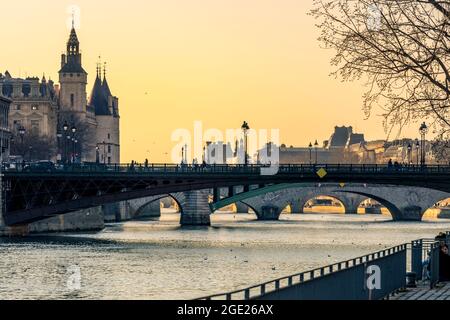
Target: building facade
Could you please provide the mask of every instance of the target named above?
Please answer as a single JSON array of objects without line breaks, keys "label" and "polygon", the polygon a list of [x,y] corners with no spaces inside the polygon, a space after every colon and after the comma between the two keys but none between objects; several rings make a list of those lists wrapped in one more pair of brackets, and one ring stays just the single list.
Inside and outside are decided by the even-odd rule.
[{"label": "building facade", "polygon": [[9,158],[10,142],[11,134],[9,128],[9,112],[11,100],[5,97],[0,94],[0,165]]},{"label": "building facade", "polygon": [[19,130],[45,137],[55,145],[55,153],[51,160],[55,160],[63,162],[99,162],[107,164],[120,163],[120,131],[119,100],[111,92],[106,76],[106,71],[101,76],[101,69],[97,64],[97,75],[89,98],[87,94],[88,74],[83,67],[79,41],[75,28],[72,28],[66,48],[66,53],[62,54],[59,73],[59,85],[54,84],[51,80],[32,78],[21,79],[12,77],[8,71],[4,75],[0,74],[0,93],[12,100],[11,107],[9,111],[9,127],[14,135],[18,135]]}]

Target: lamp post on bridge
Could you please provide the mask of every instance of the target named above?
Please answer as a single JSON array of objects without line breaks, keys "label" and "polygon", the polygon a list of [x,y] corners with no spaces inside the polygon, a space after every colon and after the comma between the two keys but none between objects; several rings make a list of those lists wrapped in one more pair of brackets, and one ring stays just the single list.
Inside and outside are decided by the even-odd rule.
[{"label": "lamp post on bridge", "polygon": [[68,138],[67,132],[69,128],[69,127],[66,121],[63,125],[64,138],[64,163],[67,164],[68,160],[67,142]]},{"label": "lamp post on bridge", "polygon": [[309,149],[309,162],[311,166],[312,164],[312,150],[313,146],[311,142],[310,142],[308,147]]},{"label": "lamp post on bridge", "polygon": [[248,164],[248,131],[251,129],[246,121],[244,121],[242,126],[241,127],[242,130],[244,134],[244,150],[244,158],[245,156],[244,163],[246,167]]},{"label": "lamp post on bridge", "polygon": [[317,166],[318,162],[318,149],[319,145],[317,140],[316,140],[314,145],[315,151],[315,163]]},{"label": "lamp post on bridge", "polygon": [[415,143],[416,149],[416,163],[418,167],[419,165],[419,156],[420,144],[418,139],[416,139],[416,145]]},{"label": "lamp post on bridge", "polygon": [[412,161],[412,147],[411,143],[408,143],[407,150],[408,165],[411,165]]},{"label": "lamp post on bridge", "polygon": [[21,138],[21,147],[23,151],[22,158],[24,162],[25,160],[24,161],[25,156],[24,139],[24,136],[26,132],[25,128],[22,126],[20,126],[18,130],[19,134]]},{"label": "lamp post on bridge", "polygon": [[421,166],[424,167],[426,163],[425,155],[426,141],[426,135],[428,132],[428,128],[425,122],[423,122],[419,129],[419,130],[421,137]]}]

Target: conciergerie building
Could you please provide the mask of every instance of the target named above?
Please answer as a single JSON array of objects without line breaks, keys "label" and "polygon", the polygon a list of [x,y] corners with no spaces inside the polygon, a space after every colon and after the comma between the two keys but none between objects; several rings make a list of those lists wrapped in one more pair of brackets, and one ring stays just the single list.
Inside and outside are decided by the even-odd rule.
[{"label": "conciergerie building", "polygon": [[9,115],[9,126],[14,139],[20,139],[20,135],[36,135],[49,141],[55,148],[50,160],[86,162],[120,163],[119,99],[112,94],[106,76],[106,72],[98,63],[94,84],[89,98],[87,92],[87,78],[88,74],[83,67],[79,40],[73,25],[67,45],[66,53],[62,54],[59,75],[59,84],[55,84],[51,79],[47,80],[44,75],[41,79],[36,77],[14,78],[7,70],[4,75],[0,73],[0,94],[12,100]]}]

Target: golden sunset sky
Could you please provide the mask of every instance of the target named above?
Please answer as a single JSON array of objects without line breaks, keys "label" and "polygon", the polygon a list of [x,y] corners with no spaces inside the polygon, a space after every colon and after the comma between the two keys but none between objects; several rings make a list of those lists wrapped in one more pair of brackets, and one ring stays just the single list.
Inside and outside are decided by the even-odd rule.
[{"label": "golden sunset sky", "polygon": [[[357,131],[365,133],[367,139],[386,139],[379,110],[368,120],[364,120],[361,104],[364,90],[362,83],[343,83],[329,75],[333,70],[329,63],[333,52],[322,49],[317,39],[318,35],[313,18],[307,15],[312,6],[312,1],[304,0],[129,0],[125,1],[89,0],[72,1],[58,0],[25,0],[2,2],[0,73],[9,70],[13,77],[40,76],[44,74],[56,81],[62,55],[69,33],[67,22],[71,15],[67,8],[74,4],[81,9],[81,24],[78,33],[83,55],[83,66],[89,74],[88,94],[92,88],[98,56],[108,63],[108,80],[114,95],[120,98],[122,161],[127,162],[133,159],[141,162],[147,157],[153,162],[167,162],[176,143],[171,141],[172,131],[181,128],[193,130],[194,120],[201,120],[205,128],[238,128],[245,119],[255,129],[280,129],[281,142],[288,145],[305,146],[316,139],[320,141],[328,139],[335,125],[352,125]],[[403,131],[402,136],[417,137],[417,124]]]}]

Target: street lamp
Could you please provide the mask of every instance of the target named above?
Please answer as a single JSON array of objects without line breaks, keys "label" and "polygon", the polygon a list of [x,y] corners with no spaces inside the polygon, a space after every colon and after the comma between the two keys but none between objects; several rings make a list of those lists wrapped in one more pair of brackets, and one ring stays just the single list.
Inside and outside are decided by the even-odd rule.
[{"label": "street lamp", "polygon": [[57,138],[58,152],[58,159],[56,160],[61,161],[62,156],[61,139],[63,135],[62,134],[59,130],[58,128],[57,135],[56,134]]},{"label": "street lamp", "polygon": [[315,163],[317,166],[318,160],[318,149],[319,145],[317,140],[316,140],[314,145],[315,151]]},{"label": "street lamp", "polygon": [[99,147],[97,144],[96,149],[96,163],[99,164]]},{"label": "street lamp", "polygon": [[65,156],[67,164],[71,163],[70,162],[70,156],[69,158],[70,152],[70,145],[71,139],[72,139],[70,135],[67,135],[66,138],[66,143],[65,141],[66,147],[66,152]]},{"label": "street lamp", "polygon": [[410,165],[412,161],[412,147],[411,143],[408,143],[407,150],[408,165]]},{"label": "street lamp", "polygon": [[241,127],[242,130],[244,134],[244,140],[245,156],[244,163],[246,167],[248,163],[248,156],[247,151],[248,153],[248,131],[251,129],[246,121],[244,121]]},{"label": "street lamp", "polygon": [[79,140],[75,139],[74,142],[73,162],[76,163],[77,157],[77,147],[78,141]]},{"label": "street lamp", "polygon": [[309,160],[311,166],[312,164],[312,150],[313,146],[311,142],[309,144]]},{"label": "street lamp", "polygon": [[23,151],[22,158],[23,160],[21,161],[26,161],[24,160],[26,151],[23,144],[24,144],[24,136],[26,132],[25,128],[22,126],[21,125],[18,129],[19,134],[21,138],[21,147]]},{"label": "street lamp", "polygon": [[67,165],[68,159],[68,148],[67,141],[66,136],[67,138],[67,132],[69,128],[69,127],[66,121],[65,121],[63,125],[64,139],[64,163],[66,163]]},{"label": "street lamp", "polygon": [[416,145],[415,143],[416,149],[416,163],[418,167],[419,165],[419,156],[420,144],[418,139],[416,139]]},{"label": "street lamp", "polygon": [[426,135],[428,132],[428,128],[425,122],[423,122],[419,129],[419,130],[421,137],[421,166],[425,166],[425,146],[426,140],[425,142]]},{"label": "street lamp", "polygon": [[183,166],[184,162],[184,158],[185,159],[184,155],[185,149],[186,148],[182,147],[182,159],[181,163]]}]

